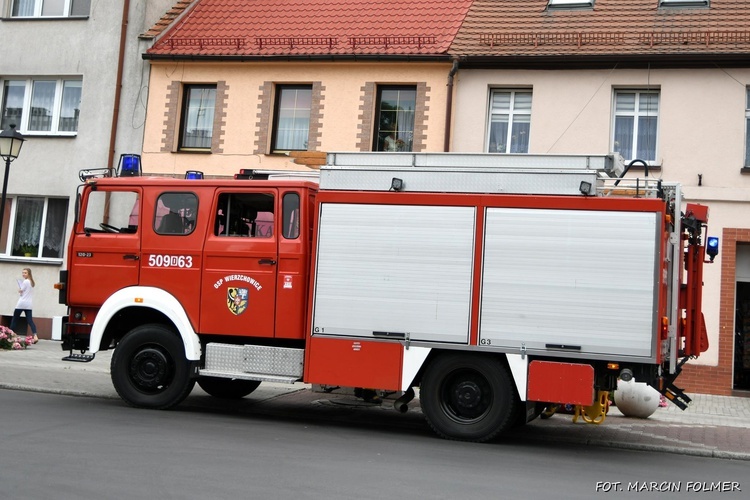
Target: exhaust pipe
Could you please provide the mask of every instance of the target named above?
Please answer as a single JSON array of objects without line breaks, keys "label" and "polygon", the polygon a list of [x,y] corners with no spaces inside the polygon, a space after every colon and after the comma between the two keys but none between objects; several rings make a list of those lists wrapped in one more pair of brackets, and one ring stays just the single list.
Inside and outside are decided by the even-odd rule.
[{"label": "exhaust pipe", "polygon": [[394,409],[401,413],[406,413],[408,410],[408,404],[415,396],[414,390],[411,387],[395,400],[393,405]]}]

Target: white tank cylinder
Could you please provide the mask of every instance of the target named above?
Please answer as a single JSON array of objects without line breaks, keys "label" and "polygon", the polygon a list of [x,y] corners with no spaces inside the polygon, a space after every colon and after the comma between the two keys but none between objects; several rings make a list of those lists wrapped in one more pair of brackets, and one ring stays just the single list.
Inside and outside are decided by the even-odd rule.
[{"label": "white tank cylinder", "polygon": [[613,396],[615,404],[619,411],[627,417],[647,418],[653,414],[658,407],[660,399],[660,395],[657,390],[645,383],[637,382],[634,379],[627,382],[618,379],[618,386]]}]

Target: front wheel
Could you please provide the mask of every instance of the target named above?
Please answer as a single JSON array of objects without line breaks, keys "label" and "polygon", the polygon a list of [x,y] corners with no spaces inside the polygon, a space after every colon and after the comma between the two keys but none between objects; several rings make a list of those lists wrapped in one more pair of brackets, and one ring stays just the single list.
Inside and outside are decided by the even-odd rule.
[{"label": "front wheel", "polygon": [[518,401],[512,379],[505,365],[497,358],[487,356],[467,354],[449,354],[440,356],[432,361],[426,369],[422,378],[420,397],[421,406],[429,424],[435,432],[444,438],[477,442],[488,441],[507,429],[514,421]]},{"label": "front wheel", "polygon": [[214,397],[222,399],[240,399],[250,394],[260,385],[260,381],[237,379],[222,378],[216,377],[203,377],[198,379],[197,383],[205,392]]},{"label": "front wheel", "polygon": [[113,384],[120,397],[131,406],[156,409],[167,409],[175,406],[184,400],[193,388],[195,381],[191,376],[189,363],[185,356],[183,344],[178,334],[157,323],[137,327],[129,332],[119,343],[114,352],[111,362],[111,376]]}]

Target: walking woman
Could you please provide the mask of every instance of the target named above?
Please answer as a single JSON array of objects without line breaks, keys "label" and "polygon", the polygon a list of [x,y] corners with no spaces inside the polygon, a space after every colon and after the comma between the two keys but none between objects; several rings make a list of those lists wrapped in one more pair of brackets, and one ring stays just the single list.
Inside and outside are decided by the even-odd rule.
[{"label": "walking woman", "polygon": [[[22,270],[23,280],[19,280],[19,291],[20,297],[16,306],[11,323],[10,328],[15,332],[16,325],[20,317],[22,312],[24,313],[28,324],[31,328],[33,335],[33,343],[36,344],[38,342],[37,329],[32,317],[32,309],[33,289],[35,284],[30,267]],[[25,331],[20,334],[25,336]]]}]

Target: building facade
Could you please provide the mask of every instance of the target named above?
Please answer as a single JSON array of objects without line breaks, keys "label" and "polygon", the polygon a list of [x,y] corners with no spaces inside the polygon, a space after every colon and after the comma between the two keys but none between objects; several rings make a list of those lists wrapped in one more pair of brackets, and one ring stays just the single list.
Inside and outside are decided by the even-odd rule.
[{"label": "building facade", "polygon": [[161,34],[144,56],[152,66],[143,156],[144,172],[180,176],[193,169],[209,175],[230,176],[242,169],[255,170],[299,169],[288,153],[307,151],[442,151],[445,147],[447,83],[453,62],[446,52],[471,1],[409,0],[385,7],[373,2],[356,1],[346,2],[307,1],[226,3],[219,0],[202,0]]},{"label": "building facade", "polygon": [[[749,152],[750,146],[750,63],[750,9],[746,3],[733,0],[580,0],[475,0],[450,50],[462,60],[457,76],[451,149],[455,151],[569,154],[605,154],[619,151],[628,162],[638,159],[633,171],[653,177],[682,183],[687,200],[710,206],[708,235],[721,237],[721,254],[704,268],[704,310],[710,349],[686,365],[678,382],[689,392],[744,395],[750,388],[750,250],[749,246],[750,186]],[[612,256],[612,279],[629,270],[617,267],[617,256]],[[592,304],[592,307],[618,307],[614,304]]]},{"label": "building facade", "polygon": [[0,288],[0,315],[7,326],[18,299],[14,278],[20,278],[21,268],[31,268],[35,279],[33,311],[40,337],[50,338],[53,317],[66,314],[65,306],[59,304],[58,293],[53,287],[65,262],[67,237],[74,215],[74,203],[81,169],[117,167],[119,154],[141,152],[149,67],[139,56],[151,42],[137,37],[168,11],[173,0],[129,0],[114,3],[85,0],[63,0],[52,2],[37,0],[1,0],[0,5],[0,31],[7,53],[0,61],[0,130],[14,126],[26,139],[19,156],[11,165],[8,181],[6,209],[0,239],[0,275],[4,276],[6,285]]}]

